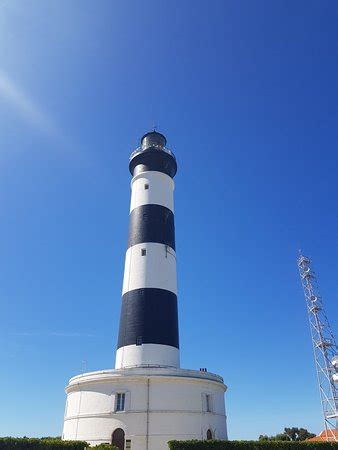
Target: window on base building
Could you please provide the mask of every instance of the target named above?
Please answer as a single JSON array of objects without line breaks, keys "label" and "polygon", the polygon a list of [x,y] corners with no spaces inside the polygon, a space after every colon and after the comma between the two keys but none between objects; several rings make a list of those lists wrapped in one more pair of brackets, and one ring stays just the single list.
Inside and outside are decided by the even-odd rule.
[{"label": "window on base building", "polygon": [[143,248],[141,250],[141,256],[146,256],[146,250],[147,249]]},{"label": "window on base building", "polygon": [[212,402],[211,395],[208,395],[207,393],[206,398],[206,410],[207,412],[211,412],[212,410]]},{"label": "window on base building", "polygon": [[117,393],[116,398],[116,411],[124,411],[125,409],[125,393]]},{"label": "window on base building", "polygon": [[131,440],[126,440],[126,450],[131,450]]},{"label": "window on base building", "polygon": [[149,184],[145,184],[144,187],[145,190],[148,190],[149,188]]}]

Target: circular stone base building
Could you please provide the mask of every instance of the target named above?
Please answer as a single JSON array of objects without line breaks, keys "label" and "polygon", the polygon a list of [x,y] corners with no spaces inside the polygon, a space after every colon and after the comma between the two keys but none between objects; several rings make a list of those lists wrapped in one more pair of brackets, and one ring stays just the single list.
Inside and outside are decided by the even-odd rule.
[{"label": "circular stone base building", "polygon": [[168,450],[167,441],[172,440],[227,438],[226,419],[224,401],[225,386],[222,378],[203,369],[199,371],[180,369],[177,294],[176,271],[176,255],[174,221],[174,179],[177,169],[176,158],[166,146],[166,139],[161,133],[151,132],[143,136],[140,147],[131,154],[129,166],[132,175],[129,236],[126,254],[122,294],[122,303],[115,369],[82,374],[71,379],[66,389],[67,401],[64,421],[63,440],[83,440],[93,445],[112,442],[120,450]]},{"label": "circular stone base building", "polygon": [[93,445],[104,443],[114,443],[119,449],[148,450],[168,450],[167,441],[174,439],[182,440],[189,439],[227,439],[224,394],[226,388],[221,377],[207,372],[169,368],[153,368],[138,368],[110,370],[87,373],[72,378],[66,388],[67,398],[63,436],[67,440],[83,440]]}]

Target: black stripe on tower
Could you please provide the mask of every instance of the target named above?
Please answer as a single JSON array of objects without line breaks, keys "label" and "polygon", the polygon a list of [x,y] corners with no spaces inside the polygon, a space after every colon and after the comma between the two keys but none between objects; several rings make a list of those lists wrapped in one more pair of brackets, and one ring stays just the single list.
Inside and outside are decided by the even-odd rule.
[{"label": "black stripe on tower", "polygon": [[163,151],[157,150],[149,150],[145,151],[141,151],[132,158],[129,165],[129,170],[133,176],[146,171],[158,171],[166,174],[173,178],[177,171],[177,166],[175,158],[171,155]]},{"label": "black stripe on tower", "polygon": [[177,305],[177,296],[173,293],[164,289],[150,288],[143,288],[130,291],[124,294],[122,298],[122,307],[120,321],[118,344],[118,348],[129,345],[154,344],[159,344],[171,346],[179,348],[178,316]]},{"label": "black stripe on tower", "polygon": [[166,244],[175,250],[174,214],[171,210],[163,206],[154,204],[146,204],[133,209],[130,215],[129,235],[128,244],[128,248],[136,244],[152,242]]}]

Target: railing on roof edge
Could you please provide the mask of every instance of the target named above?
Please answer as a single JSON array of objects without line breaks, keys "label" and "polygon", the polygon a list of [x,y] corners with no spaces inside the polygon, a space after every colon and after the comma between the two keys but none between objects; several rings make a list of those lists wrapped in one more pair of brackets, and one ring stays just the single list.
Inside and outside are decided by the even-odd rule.
[{"label": "railing on roof edge", "polygon": [[[152,145],[151,148],[155,148],[159,150],[157,151],[163,151],[169,154],[175,159],[176,159],[175,156],[171,150],[166,147],[158,145]],[[137,149],[132,152],[129,158],[130,161],[136,154],[147,151],[147,149],[142,149],[142,147],[138,147]]]}]

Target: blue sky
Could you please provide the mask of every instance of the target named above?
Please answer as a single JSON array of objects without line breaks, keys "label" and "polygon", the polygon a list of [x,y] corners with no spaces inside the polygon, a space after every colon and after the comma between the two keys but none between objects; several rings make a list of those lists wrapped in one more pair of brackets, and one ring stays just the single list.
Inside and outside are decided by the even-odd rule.
[{"label": "blue sky", "polygon": [[317,433],[323,427],[304,300],[295,263],[298,249],[313,257],[331,326],[337,331],[338,250],[337,131],[337,7],[334,1],[227,0],[199,1],[116,1],[0,0],[0,268],[0,399],[0,435],[61,435],[67,379],[84,369],[95,370],[113,367],[118,325],[124,258],[128,231],[129,189],[128,156],[154,121],[177,156],[179,170],[176,179],[175,211],[178,264],[181,358],[184,368],[207,367],[210,371],[222,374],[229,388],[226,398],[230,439],[256,438],[262,433],[273,434],[288,426],[303,426]]}]

